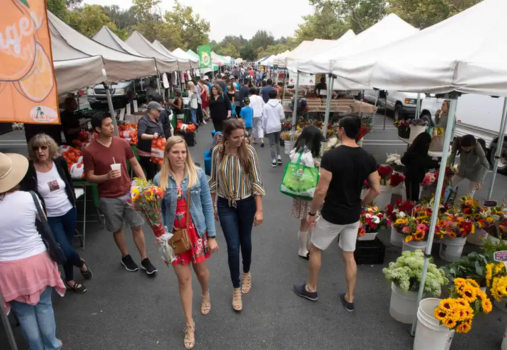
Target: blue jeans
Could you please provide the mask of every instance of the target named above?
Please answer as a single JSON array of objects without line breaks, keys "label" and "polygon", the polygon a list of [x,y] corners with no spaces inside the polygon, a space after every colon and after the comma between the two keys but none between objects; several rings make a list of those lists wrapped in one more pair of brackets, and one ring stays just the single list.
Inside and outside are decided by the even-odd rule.
[{"label": "blue jeans", "polygon": [[60,344],[56,337],[56,326],[52,304],[51,295],[53,288],[48,286],[41,295],[39,301],[35,306],[15,301],[11,301],[11,308],[18,318],[20,323],[22,333],[28,344],[29,350],[57,350],[61,349]]},{"label": "blue jeans", "polygon": [[48,223],[54,235],[55,239],[60,245],[68,261],[63,265],[66,281],[74,281],[73,268],[75,266],[80,268],[84,265],[80,257],[73,247],[73,239],[75,234],[77,215],[75,207],[70,210],[65,215],[58,217],[47,217]]},{"label": "blue jeans", "polygon": [[197,109],[190,108],[190,113],[191,119],[193,124],[197,125],[197,119],[196,112],[197,114]]},{"label": "blue jeans", "polygon": [[232,282],[234,288],[240,288],[240,262],[239,260],[240,248],[243,261],[243,272],[247,274],[250,270],[252,249],[251,239],[251,235],[256,209],[256,203],[254,197],[250,197],[236,202],[236,207],[229,207],[228,200],[223,198],[219,197],[217,201],[217,207],[220,223],[226,240],[228,253],[228,263]]}]

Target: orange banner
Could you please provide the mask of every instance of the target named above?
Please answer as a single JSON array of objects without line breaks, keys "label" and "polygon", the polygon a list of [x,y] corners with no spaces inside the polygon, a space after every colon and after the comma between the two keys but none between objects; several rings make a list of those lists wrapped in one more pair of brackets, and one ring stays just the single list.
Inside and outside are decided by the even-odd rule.
[{"label": "orange banner", "polygon": [[2,0],[0,12],[0,122],[60,124],[56,81],[53,63],[50,38],[45,0]]}]

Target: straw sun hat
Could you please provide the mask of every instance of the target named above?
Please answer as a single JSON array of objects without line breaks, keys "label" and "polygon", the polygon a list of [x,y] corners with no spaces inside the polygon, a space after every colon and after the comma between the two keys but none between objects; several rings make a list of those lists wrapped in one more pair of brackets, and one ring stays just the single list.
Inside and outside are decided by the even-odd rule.
[{"label": "straw sun hat", "polygon": [[10,190],[20,183],[26,174],[28,169],[28,161],[26,157],[19,154],[9,153],[0,153],[0,193],[6,192]]}]

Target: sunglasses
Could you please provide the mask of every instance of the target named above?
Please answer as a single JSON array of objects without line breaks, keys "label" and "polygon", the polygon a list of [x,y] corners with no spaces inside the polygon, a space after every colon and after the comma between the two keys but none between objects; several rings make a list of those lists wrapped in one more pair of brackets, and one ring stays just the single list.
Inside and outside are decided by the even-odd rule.
[{"label": "sunglasses", "polygon": [[48,146],[35,146],[31,149],[33,149],[33,151],[38,151],[40,148],[42,151],[46,151],[48,148]]}]

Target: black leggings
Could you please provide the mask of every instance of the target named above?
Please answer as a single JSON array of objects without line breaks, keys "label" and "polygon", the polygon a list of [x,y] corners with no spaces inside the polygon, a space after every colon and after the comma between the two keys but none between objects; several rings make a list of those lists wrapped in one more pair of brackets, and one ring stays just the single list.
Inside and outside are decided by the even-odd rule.
[{"label": "black leggings", "polygon": [[151,157],[145,157],[141,156],[139,157],[140,161],[139,162],[144,170],[146,177],[147,180],[153,180],[153,179],[158,171],[158,167],[155,163],[151,162]]},{"label": "black leggings", "polygon": [[412,201],[414,202],[419,201],[420,191],[420,185],[421,181],[418,180],[420,179],[414,179],[406,178],[405,180],[407,201]]},{"label": "black leggings", "polygon": [[197,115],[197,120],[198,124],[202,124],[203,122],[203,116],[202,105],[200,104],[198,104]]},{"label": "black leggings", "polygon": [[215,131],[220,131],[220,133],[223,129],[223,119],[213,119],[212,117],[212,121],[214,126]]}]

